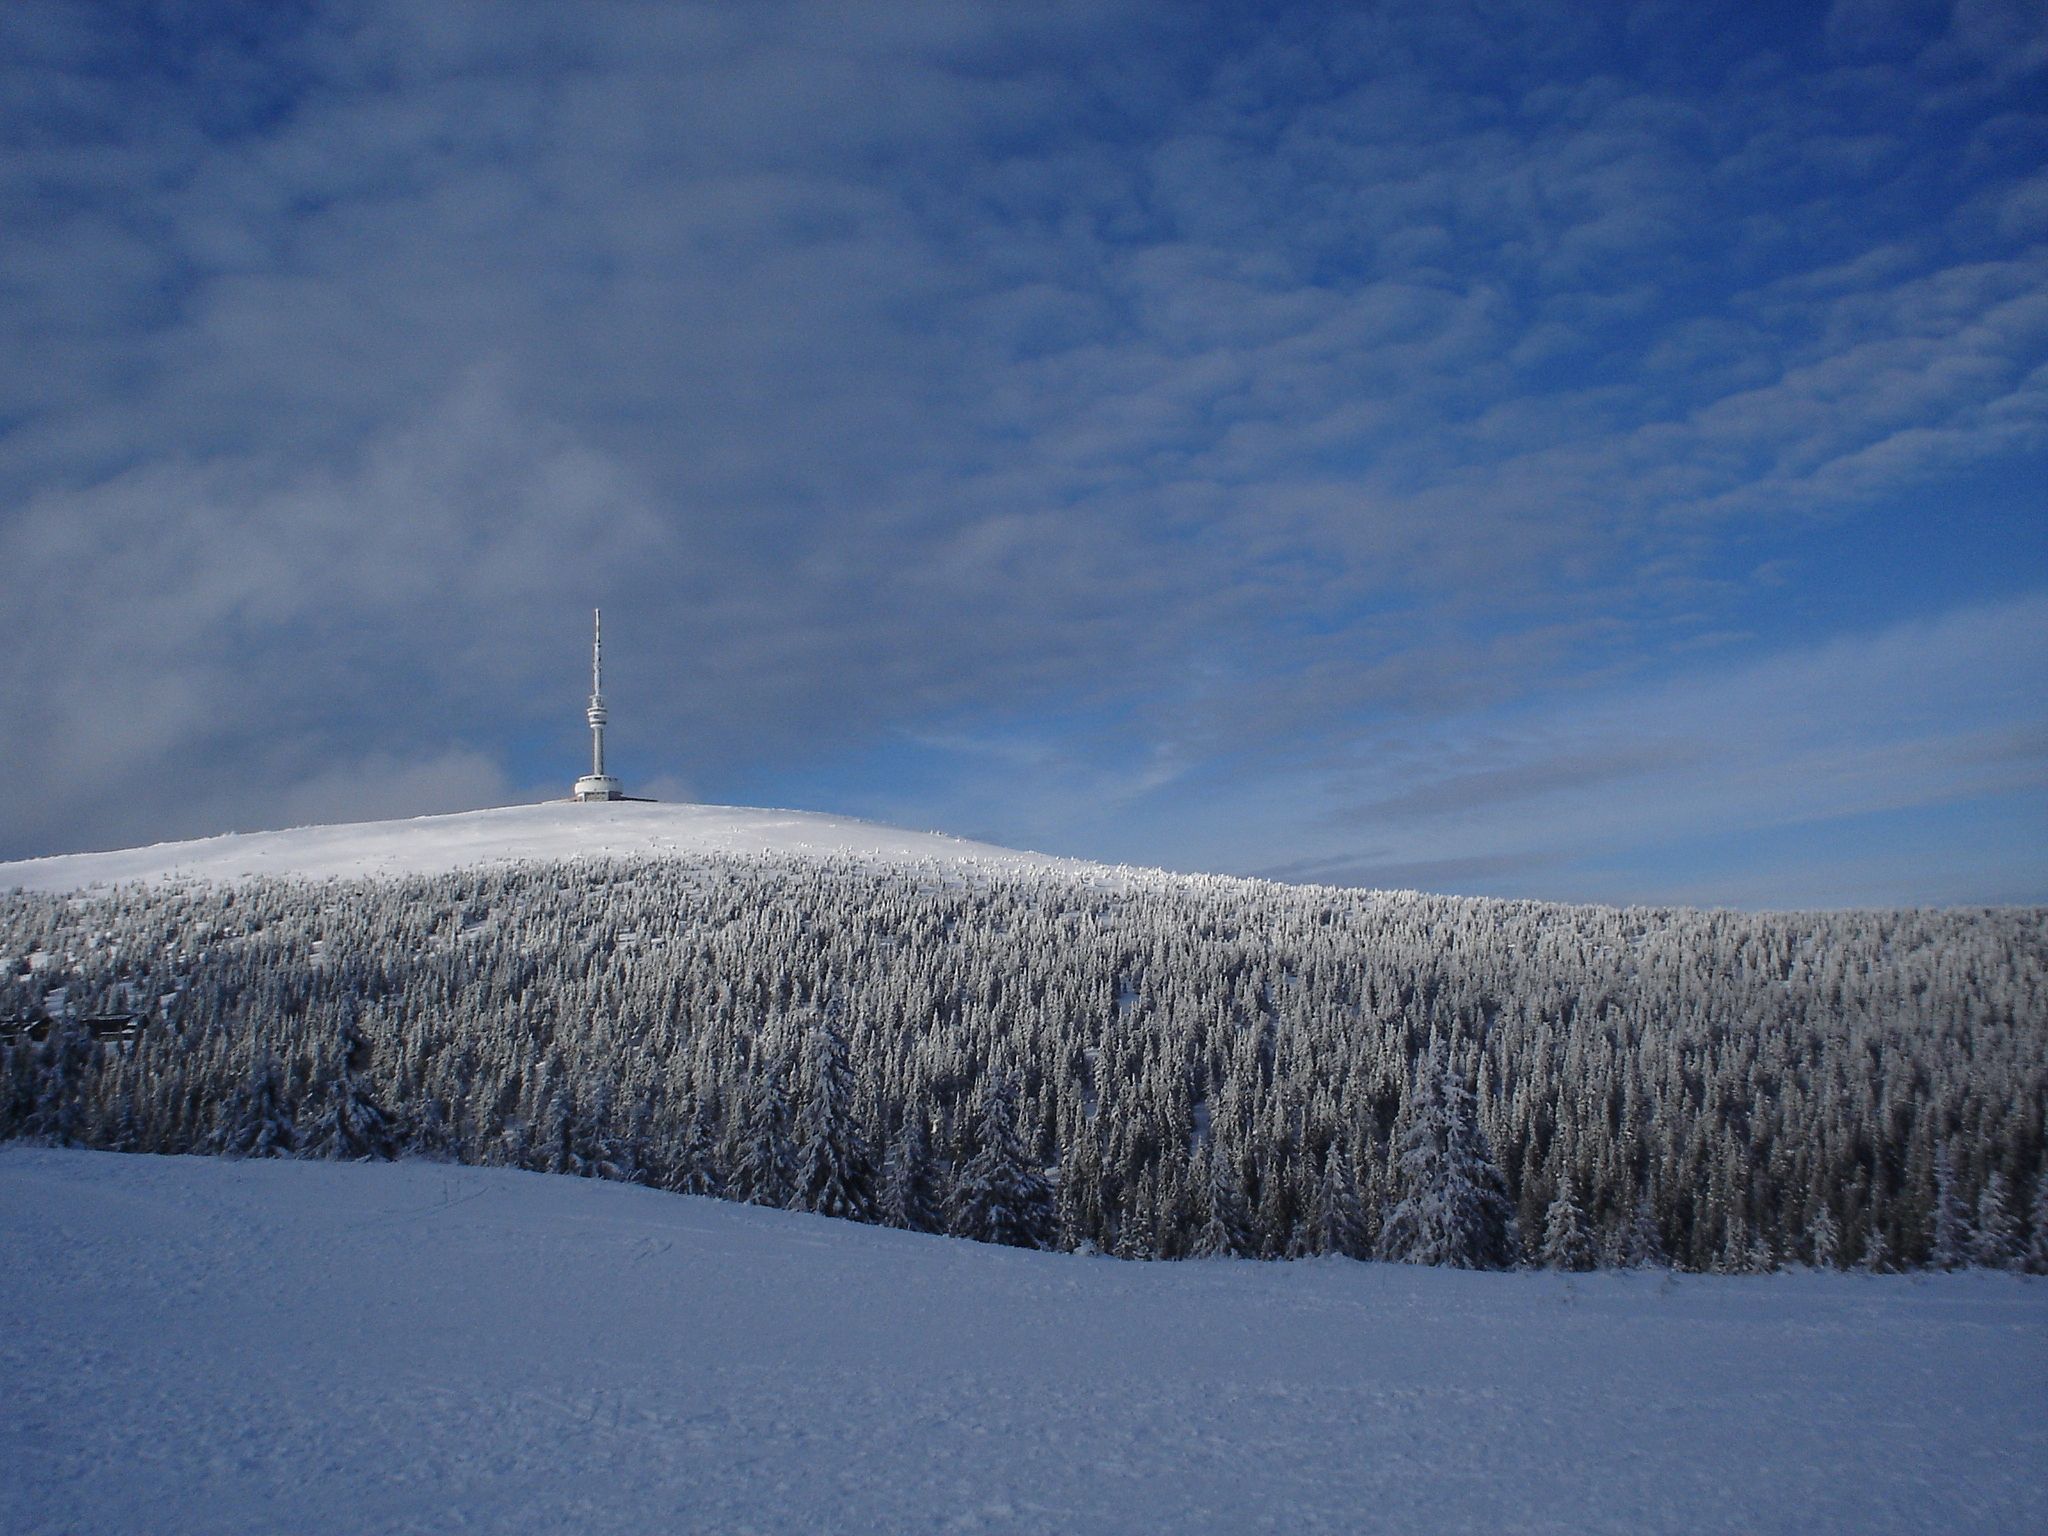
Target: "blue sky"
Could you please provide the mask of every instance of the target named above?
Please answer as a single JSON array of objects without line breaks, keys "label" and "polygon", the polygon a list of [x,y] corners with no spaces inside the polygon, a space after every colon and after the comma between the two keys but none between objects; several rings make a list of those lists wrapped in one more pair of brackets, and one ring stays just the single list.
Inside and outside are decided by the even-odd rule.
[{"label": "blue sky", "polygon": [[1096,3],[127,6],[13,0],[0,26],[0,570],[6,571],[0,857],[543,797],[578,772],[588,608],[606,606],[616,768],[657,795],[839,811],[1089,857],[1302,879],[1569,899],[1791,905],[2048,899],[2048,24],[2031,4],[1197,6]]}]

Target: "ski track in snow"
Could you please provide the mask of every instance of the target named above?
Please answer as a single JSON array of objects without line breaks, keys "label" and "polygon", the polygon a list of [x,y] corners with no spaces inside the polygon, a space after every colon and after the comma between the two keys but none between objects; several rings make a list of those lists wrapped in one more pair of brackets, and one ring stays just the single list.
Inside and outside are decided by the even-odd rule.
[{"label": "ski track in snow", "polygon": [[2035,1531],[2048,1529],[2048,1285],[2001,1275],[1692,1277],[1461,1273],[1339,1261],[1144,1264],[1004,1250],[570,1178],[432,1164],[366,1165],[144,1157],[17,1147],[0,1149],[0,1531],[42,1532],[867,1531]]},{"label": "ski track in snow", "polygon": [[683,804],[554,802],[408,819],[233,834],[135,849],[0,862],[0,890],[81,891],[133,882],[231,882],[252,877],[335,878],[395,878],[464,868],[577,858],[621,858],[668,854],[839,856],[885,866],[956,865],[991,873],[1056,871],[1110,875],[1103,866],[815,813]]}]

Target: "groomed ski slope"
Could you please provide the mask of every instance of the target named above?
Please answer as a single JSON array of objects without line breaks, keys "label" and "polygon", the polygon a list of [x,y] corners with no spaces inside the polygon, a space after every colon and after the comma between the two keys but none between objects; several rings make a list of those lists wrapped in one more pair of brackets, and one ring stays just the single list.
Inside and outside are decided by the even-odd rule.
[{"label": "groomed ski slope", "polygon": [[133,849],[0,862],[0,890],[77,891],[128,883],[179,880],[230,882],[252,877],[371,878],[431,874],[462,868],[584,857],[621,858],[652,854],[721,854],[840,855],[878,864],[953,863],[996,871],[1044,869],[1089,870],[1095,866],[955,838],[806,812],[682,804],[552,802],[398,820],[240,833]]},{"label": "groomed ski slope", "polygon": [[1986,1273],[1894,1279],[1802,1274],[1734,1279],[1462,1273],[1339,1261],[1137,1263],[1005,1250],[593,1182],[452,1166],[165,1159],[18,1147],[0,1148],[0,1528],[9,1532],[1470,1531],[2012,1532],[2048,1529],[2048,1285]]}]

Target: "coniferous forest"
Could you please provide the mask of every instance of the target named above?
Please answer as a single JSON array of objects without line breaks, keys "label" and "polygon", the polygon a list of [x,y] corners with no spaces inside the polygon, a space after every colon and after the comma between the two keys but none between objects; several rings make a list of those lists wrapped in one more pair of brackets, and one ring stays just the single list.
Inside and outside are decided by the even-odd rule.
[{"label": "coniferous forest", "polygon": [[290,881],[0,897],[0,1134],[121,1150],[354,1158],[420,1156],[601,1177],[990,1241],[1150,1258],[1348,1254],[1471,1267],[1647,1265],[1747,1273],[1791,1263],[1881,1269],[1978,1264],[2048,1271],[2048,914],[2038,909],[1777,914],[1580,907],[1288,886],[1211,877],[870,867],[854,861],[739,856],[524,866],[363,883]]}]

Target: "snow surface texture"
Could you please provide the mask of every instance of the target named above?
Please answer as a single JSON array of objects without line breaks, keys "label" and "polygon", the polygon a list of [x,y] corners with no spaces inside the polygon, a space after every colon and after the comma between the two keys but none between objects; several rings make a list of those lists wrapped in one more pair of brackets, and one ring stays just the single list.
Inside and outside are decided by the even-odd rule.
[{"label": "snow surface texture", "polygon": [[0,1149],[0,1531],[33,1532],[848,1531],[2036,1531],[2048,1529],[2048,1286],[2006,1275],[1691,1277],[1469,1273],[1340,1261],[1138,1264],[995,1248],[595,1182],[474,1168],[154,1158],[15,1147]]},{"label": "snow surface texture", "polygon": [[388,821],[233,834],[122,851],[74,854],[0,863],[0,890],[73,891],[137,881],[194,880],[228,882],[250,877],[358,878],[440,873],[460,868],[581,857],[610,858],[689,853],[843,855],[879,864],[953,863],[1010,872],[1047,869],[1086,870],[1095,866],[955,838],[804,812],[678,804],[619,802],[557,802]]}]

